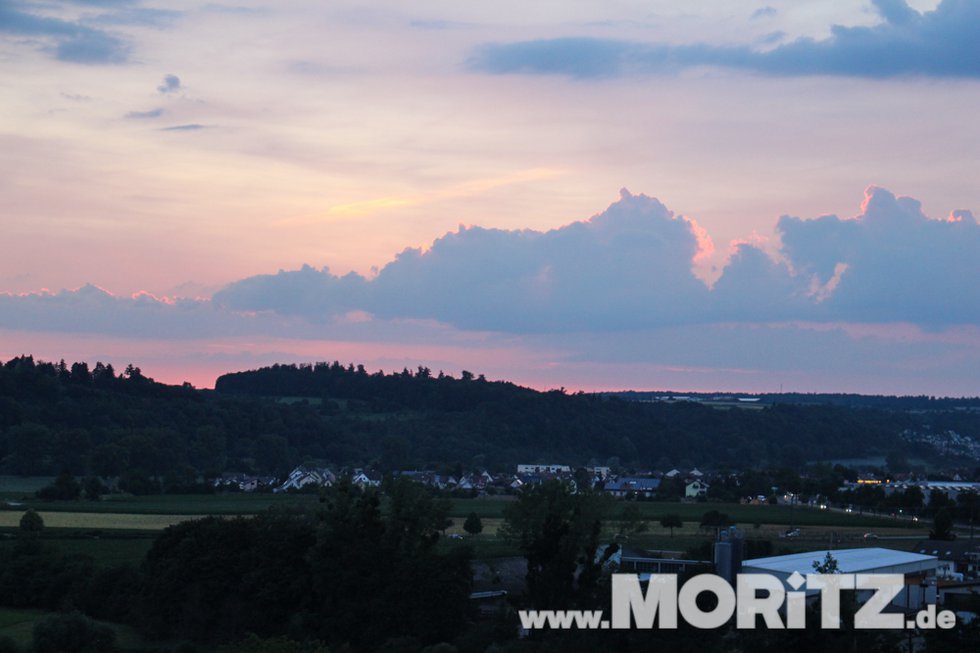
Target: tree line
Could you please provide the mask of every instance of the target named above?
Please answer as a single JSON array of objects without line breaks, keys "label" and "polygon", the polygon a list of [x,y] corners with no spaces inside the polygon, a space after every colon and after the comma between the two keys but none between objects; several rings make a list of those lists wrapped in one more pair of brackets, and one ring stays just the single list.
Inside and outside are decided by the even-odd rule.
[{"label": "tree line", "polygon": [[[298,464],[309,463],[373,467],[382,471],[417,468],[510,470],[519,462],[552,460],[577,465],[594,464],[626,468],[664,469],[705,465],[800,467],[809,460],[888,454],[900,450],[906,455],[932,456],[930,449],[901,442],[898,433],[940,420],[945,413],[919,414],[895,410],[778,404],[759,410],[719,410],[695,403],[643,403],[596,395],[541,392],[465,372],[458,378],[423,368],[386,374],[342,364],[280,365],[220,377],[214,391],[158,384],[131,365],[119,375],[109,366],[39,362],[26,355],[0,365],[0,472],[55,475],[66,469],[76,476],[123,477],[133,489],[187,491],[201,477],[229,471],[282,475]],[[963,429],[975,428],[980,414],[957,412],[954,417]]]}]

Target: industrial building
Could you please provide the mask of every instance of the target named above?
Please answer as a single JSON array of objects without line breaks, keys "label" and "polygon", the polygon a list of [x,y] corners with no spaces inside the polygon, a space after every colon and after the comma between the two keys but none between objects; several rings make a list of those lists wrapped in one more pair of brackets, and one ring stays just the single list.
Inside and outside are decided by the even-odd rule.
[{"label": "industrial building", "polygon": [[[833,559],[840,573],[901,574],[905,577],[905,590],[891,602],[898,608],[915,609],[937,602],[936,576],[939,563],[937,556],[874,547],[836,550],[820,550],[794,554],[746,560],[742,563],[741,573],[764,573],[779,577],[785,584],[794,571],[802,575],[817,573],[814,567],[824,564],[828,552]],[[856,598],[860,603],[871,597],[872,591],[858,591]],[[816,598],[817,590],[808,590]]]}]

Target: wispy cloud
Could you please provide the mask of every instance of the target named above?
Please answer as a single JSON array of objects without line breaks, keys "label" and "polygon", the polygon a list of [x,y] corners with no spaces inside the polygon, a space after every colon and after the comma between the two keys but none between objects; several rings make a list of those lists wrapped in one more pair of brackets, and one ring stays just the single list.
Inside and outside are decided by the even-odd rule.
[{"label": "wispy cloud", "polygon": [[133,111],[129,112],[124,116],[128,119],[150,119],[160,117],[165,111],[161,108],[145,111]]},{"label": "wispy cloud", "polygon": [[932,11],[920,14],[901,0],[873,0],[883,23],[870,27],[834,26],[830,37],[823,40],[799,39],[767,51],[758,51],[746,46],[720,46],[705,44],[677,45],[585,37],[548,39],[510,43],[490,43],[477,48],[467,63],[472,70],[497,74],[539,74],[589,78],[670,72],[693,66],[714,66],[736,68],[777,75],[830,75],[879,78],[907,75],[980,78],[980,41],[976,37],[976,25],[980,23],[980,3],[958,0],[944,0]]},{"label": "wispy cloud", "polygon": [[210,126],[196,123],[187,124],[177,125],[161,128],[160,131],[171,132],[186,132],[202,130],[210,128]]},{"label": "wispy cloud", "polygon": [[399,196],[373,198],[332,206],[327,211],[327,216],[343,216],[362,215],[382,210],[424,204],[449,199],[473,196],[497,188],[557,177],[563,174],[561,170],[549,168],[535,168],[504,175],[470,180],[436,191]]},{"label": "wispy cloud", "polygon": [[141,7],[121,7],[109,12],[85,19],[87,23],[95,25],[116,25],[123,26],[134,25],[138,26],[162,28],[171,26],[183,13],[179,11]]},{"label": "wispy cloud", "polygon": [[44,46],[60,60],[70,62],[88,64],[114,64],[126,62],[129,57],[130,46],[121,38],[107,31],[87,26],[77,22],[46,16],[24,9],[25,5],[11,0],[0,0],[0,32],[13,34],[46,38],[53,42],[53,46]]}]

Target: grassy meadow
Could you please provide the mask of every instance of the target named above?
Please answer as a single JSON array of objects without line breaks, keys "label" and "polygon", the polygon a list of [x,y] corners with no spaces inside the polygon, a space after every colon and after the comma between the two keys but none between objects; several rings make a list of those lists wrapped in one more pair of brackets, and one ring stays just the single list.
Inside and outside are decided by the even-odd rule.
[{"label": "grassy meadow", "polygon": [[[208,495],[155,495],[151,496],[107,495],[97,501],[39,501],[32,494],[52,480],[48,477],[22,477],[0,476],[0,547],[11,545],[25,509],[36,509],[45,522],[44,539],[66,552],[91,556],[100,565],[139,564],[158,533],[170,525],[205,516],[249,516],[273,509],[308,509],[317,507],[320,498],[314,494],[231,493]],[[886,517],[797,506],[750,505],[727,503],[693,503],[640,501],[629,503],[609,500],[603,538],[610,541],[617,537],[619,516],[627,505],[637,506],[640,518],[646,522],[646,529],[629,537],[629,546],[679,552],[696,550],[715,539],[714,529],[700,529],[701,515],[710,510],[718,510],[733,519],[748,539],[770,540],[775,553],[833,547],[882,546],[905,548],[929,533],[926,527]],[[520,555],[515,543],[499,536],[505,509],[515,499],[511,495],[468,499],[452,499],[449,515],[453,522],[440,546],[445,549],[471,545],[477,558]],[[461,528],[468,514],[475,513],[482,519],[483,533],[472,537]],[[667,514],[679,515],[684,525],[671,532],[658,523]],[[780,537],[790,526],[801,529],[799,536],[791,539]],[[865,541],[863,534],[872,531],[882,539]]]}]

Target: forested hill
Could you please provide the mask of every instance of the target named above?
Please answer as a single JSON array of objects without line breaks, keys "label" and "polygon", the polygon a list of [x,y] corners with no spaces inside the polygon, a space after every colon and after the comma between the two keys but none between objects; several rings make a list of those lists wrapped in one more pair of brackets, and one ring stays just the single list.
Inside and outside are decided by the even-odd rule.
[{"label": "forested hill", "polygon": [[274,397],[300,397],[330,400],[352,400],[370,403],[373,411],[384,412],[401,409],[440,411],[472,410],[484,404],[541,402],[548,395],[560,395],[560,392],[542,393],[507,382],[486,380],[482,375],[478,377],[464,370],[459,379],[439,373],[435,376],[428,368],[420,367],[413,371],[405,369],[401,373],[385,374],[381,372],[368,373],[364,366],[350,364],[345,367],[338,362],[307,365],[276,365],[253,371],[226,374],[216,379],[215,392],[229,394]]},{"label": "forested hill", "polygon": [[382,469],[478,467],[506,471],[519,462],[618,463],[625,467],[796,465],[813,460],[916,452],[898,437],[904,430],[936,429],[954,423],[963,434],[978,429],[976,412],[929,413],[928,417],[904,411],[826,406],[771,405],[758,410],[721,410],[697,403],[634,402],[594,395],[537,391],[468,374],[456,379],[422,369],[392,374],[370,373],[359,367],[336,364],[284,365],[222,376],[214,391],[158,384],[131,366],[121,375],[107,365],[41,363],[24,356],[0,365],[0,473],[51,474],[67,468],[74,473],[112,476],[133,470],[183,483],[201,474],[241,471],[280,474],[303,462],[358,466],[369,465]]}]

